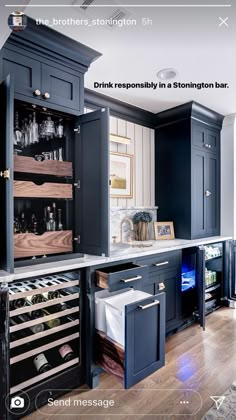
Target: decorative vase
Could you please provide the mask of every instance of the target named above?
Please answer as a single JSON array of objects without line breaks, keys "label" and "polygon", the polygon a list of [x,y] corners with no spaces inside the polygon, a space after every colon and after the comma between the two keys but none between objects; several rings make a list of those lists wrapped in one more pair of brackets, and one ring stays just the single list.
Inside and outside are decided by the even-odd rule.
[{"label": "decorative vase", "polygon": [[135,224],[135,240],[140,241],[145,241],[150,239],[149,227],[150,223],[142,221],[139,221],[139,222]]}]

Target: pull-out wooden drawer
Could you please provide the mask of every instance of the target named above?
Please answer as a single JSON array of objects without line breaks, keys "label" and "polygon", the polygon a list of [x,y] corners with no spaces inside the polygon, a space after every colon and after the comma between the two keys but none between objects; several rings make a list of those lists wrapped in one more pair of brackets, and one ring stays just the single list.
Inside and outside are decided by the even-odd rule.
[{"label": "pull-out wooden drawer", "polygon": [[148,276],[148,268],[149,267],[133,263],[124,263],[124,264],[105,267],[102,269],[96,271],[96,282],[99,287],[104,288],[108,288],[111,290],[118,290],[125,287],[130,287],[137,283],[143,281],[144,278]]},{"label": "pull-out wooden drawer", "polygon": [[165,294],[161,293],[153,296],[147,296],[147,298],[125,305],[124,320],[124,346],[108,337],[106,334],[98,331],[96,333],[96,361],[103,369],[117,377],[123,384],[124,388],[129,388],[157,370],[163,366],[165,362]]},{"label": "pull-out wooden drawer", "polygon": [[33,182],[29,181],[14,181],[14,198],[44,198],[67,199],[72,199],[73,196],[72,191],[72,184],[60,183],[51,183],[46,182],[41,185],[38,185]]},{"label": "pull-out wooden drawer", "polygon": [[63,253],[72,252],[73,249],[72,244],[72,230],[65,230],[63,231],[46,232],[41,235],[36,235],[32,233],[20,233],[14,235],[14,259],[31,257],[41,255],[56,254]]},{"label": "pull-out wooden drawer", "polygon": [[50,160],[38,161],[31,157],[25,156],[20,156],[14,155],[14,171],[21,173],[37,174],[44,175],[50,175],[60,177],[72,177],[73,173],[72,168],[72,162],[62,161]]}]

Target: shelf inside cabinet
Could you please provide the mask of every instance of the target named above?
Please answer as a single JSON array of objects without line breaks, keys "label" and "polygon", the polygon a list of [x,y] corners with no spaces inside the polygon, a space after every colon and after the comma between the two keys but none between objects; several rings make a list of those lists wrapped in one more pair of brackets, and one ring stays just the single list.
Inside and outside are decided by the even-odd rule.
[{"label": "shelf inside cabinet", "polygon": [[205,288],[206,293],[207,292],[210,292],[217,289],[221,287],[221,285],[222,284],[218,283],[216,284],[215,284],[211,286]]},{"label": "shelf inside cabinet", "polygon": [[14,155],[14,171],[27,174],[34,174],[47,175],[59,177],[72,177],[73,175],[72,162],[52,160],[37,161],[32,157]]},{"label": "shelf inside cabinet", "polygon": [[24,258],[42,255],[55,254],[63,253],[72,252],[73,248],[72,239],[72,230],[66,230],[62,231],[45,232],[41,235],[36,235],[33,233],[19,233],[14,235],[14,259]]},{"label": "shelf inside cabinet", "polygon": [[35,356],[48,350],[63,345],[66,341],[66,343],[79,338],[79,331],[75,333],[68,336],[65,336],[60,339],[56,340],[53,341],[48,344],[42,346],[38,346],[38,347],[28,351],[24,353],[22,353],[14,357],[10,358],[10,365],[12,365],[19,362],[31,357]]},{"label": "shelf inside cabinet", "polygon": [[14,180],[14,198],[43,198],[66,199],[72,199],[73,197],[72,184],[46,182],[41,185],[37,185],[37,184],[31,181],[18,181]]},{"label": "shelf inside cabinet", "polygon": [[68,368],[77,364],[80,362],[79,357],[78,357],[74,359],[56,367],[46,372],[35,376],[21,383],[10,388],[10,393],[11,395],[17,392],[30,387],[32,385],[48,378],[64,370],[68,369]]},{"label": "shelf inside cabinet", "polygon": [[[71,321],[53,328],[34,334],[31,335],[27,338],[31,341],[30,342],[47,337],[53,334],[70,329],[74,327],[79,326],[80,322],[78,318],[73,321]],[[22,338],[10,342],[10,349],[12,349],[16,348],[25,344],[26,340],[26,338]]]}]

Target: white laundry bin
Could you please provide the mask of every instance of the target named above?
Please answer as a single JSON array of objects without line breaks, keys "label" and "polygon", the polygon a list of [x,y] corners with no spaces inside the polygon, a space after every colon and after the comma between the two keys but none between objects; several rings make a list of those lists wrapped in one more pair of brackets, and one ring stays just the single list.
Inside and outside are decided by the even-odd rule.
[{"label": "white laundry bin", "polygon": [[132,289],[129,294],[120,294],[110,298],[104,301],[105,305],[106,319],[107,333],[106,333],[108,337],[122,345],[124,348],[125,336],[125,306],[127,305],[146,298],[152,297],[153,295],[140,291]]},{"label": "white laundry bin", "polygon": [[105,302],[116,295],[124,295],[132,293],[133,289],[129,288],[127,289],[119,290],[114,292],[110,292],[107,290],[103,290],[95,293],[95,328],[100,331],[104,332],[106,335],[107,331],[106,319],[105,306]]}]

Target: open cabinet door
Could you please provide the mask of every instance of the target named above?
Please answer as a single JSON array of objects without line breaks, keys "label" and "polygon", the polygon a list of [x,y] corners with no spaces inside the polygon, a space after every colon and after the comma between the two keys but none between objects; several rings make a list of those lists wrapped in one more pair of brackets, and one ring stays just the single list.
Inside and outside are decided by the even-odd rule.
[{"label": "open cabinet door", "polygon": [[8,289],[2,286],[0,289],[0,364],[1,368],[0,383],[0,416],[1,420],[8,420],[8,412],[6,408],[6,398],[9,393],[9,310]]},{"label": "open cabinet door", "polygon": [[199,246],[197,250],[196,271],[197,292],[198,310],[199,318],[199,322],[203,329],[204,331],[205,329],[205,250],[203,246]]},{"label": "open cabinet door", "polygon": [[13,244],[13,220],[14,218],[13,207],[13,129],[14,97],[13,88],[9,75],[5,80],[0,83],[1,112],[0,113],[0,170],[1,174],[0,181],[0,195],[1,199],[0,212],[0,226],[1,238],[0,267],[6,271],[13,272],[14,267]]},{"label": "open cabinet door", "polygon": [[75,222],[76,238],[78,238],[76,248],[76,252],[98,255],[109,255],[109,110],[102,109],[97,111],[85,114],[76,118],[76,154],[75,177],[78,188],[75,189],[75,203],[76,209]]}]

